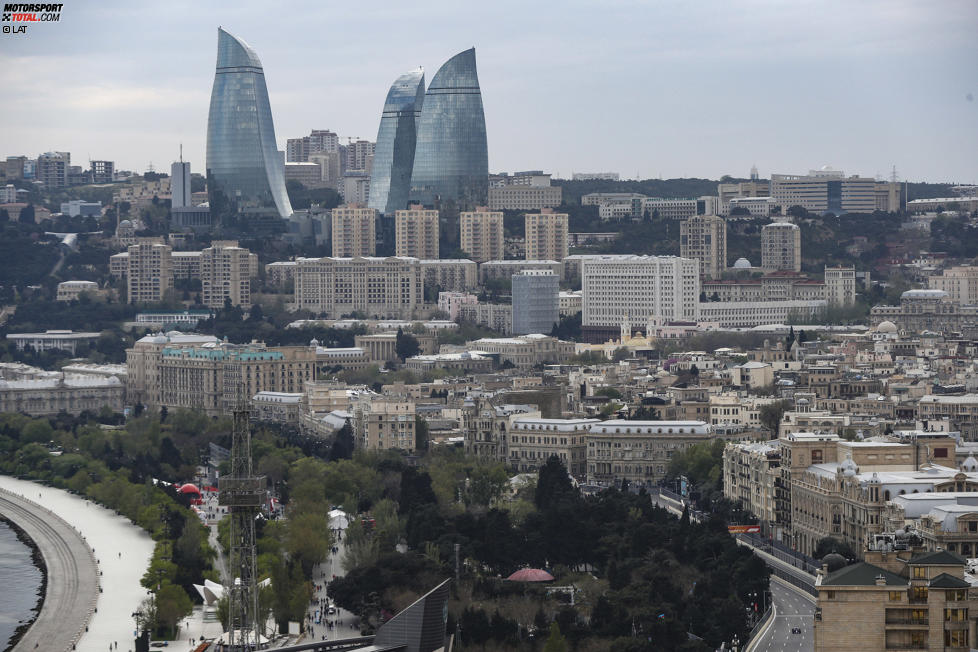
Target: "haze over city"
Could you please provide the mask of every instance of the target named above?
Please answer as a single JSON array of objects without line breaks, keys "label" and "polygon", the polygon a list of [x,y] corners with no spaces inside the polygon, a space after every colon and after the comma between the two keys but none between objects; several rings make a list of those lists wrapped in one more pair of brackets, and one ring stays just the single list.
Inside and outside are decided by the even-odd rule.
[{"label": "haze over city", "polygon": [[531,5],[507,1],[477,7],[467,3],[423,2],[392,6],[303,2],[271,7],[266,3],[239,3],[232,12],[223,6],[184,2],[141,4],[116,2],[65,5],[60,23],[41,26],[24,39],[4,39],[0,48],[0,83],[6,92],[0,111],[6,151],[34,153],[56,148],[73,151],[77,158],[115,159],[118,169],[166,168],[183,142],[185,158],[203,170],[208,100],[213,79],[215,27],[222,24],[262,54],[279,145],[314,128],[331,129],[344,137],[375,139],[384,97],[393,78],[410,68],[424,65],[429,77],[448,56],[471,46],[477,47],[492,170],[544,169],[568,178],[573,171],[616,170],[625,178],[745,176],[754,162],[762,172],[803,172],[828,163],[851,174],[888,177],[893,165],[905,180],[978,182],[978,102],[977,5],[973,2],[845,2],[653,3],[621,2]]}]

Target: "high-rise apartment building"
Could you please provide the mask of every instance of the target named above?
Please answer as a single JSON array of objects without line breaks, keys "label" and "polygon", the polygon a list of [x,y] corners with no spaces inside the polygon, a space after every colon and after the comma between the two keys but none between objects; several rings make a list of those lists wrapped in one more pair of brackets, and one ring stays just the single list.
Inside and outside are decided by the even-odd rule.
[{"label": "high-rise apartment building", "polygon": [[324,314],[329,318],[338,318],[356,311],[366,313],[369,317],[411,319],[424,303],[423,274],[418,258],[391,257],[385,258],[373,257],[332,258],[318,258],[298,259],[295,274],[295,304],[298,309]]},{"label": "high-rise apartment building", "polygon": [[38,157],[35,169],[35,180],[43,184],[48,189],[67,187],[68,183],[68,176],[70,165],[70,152],[45,152]]},{"label": "high-rise apartment building", "polygon": [[771,176],[770,195],[773,202],[782,207],[782,213],[792,206],[799,206],[811,212],[820,213],[831,212],[837,215],[848,213],[873,213],[877,208],[876,181],[871,178],[855,176],[845,177],[844,173],[827,166],[819,170],[810,170],[809,175],[791,175],[775,174]]},{"label": "high-rise apartment building", "polygon": [[312,154],[323,153],[339,153],[339,138],[337,134],[328,130],[312,130],[309,136],[287,140],[286,157],[286,162],[310,162]]},{"label": "high-rise apartment building", "polygon": [[163,243],[161,238],[145,238],[128,247],[128,257],[127,280],[129,303],[157,303],[163,301],[166,292],[174,286],[171,256],[173,251],[170,246]]},{"label": "high-rise apartment building", "polygon": [[417,128],[417,141],[411,183],[410,199],[426,205],[453,204],[463,209],[486,204],[488,181],[488,155],[484,113],[476,66],[475,50],[473,48],[460,53],[449,60],[437,71],[426,92]]},{"label": "high-rise apartment building", "polygon": [[763,227],[761,237],[761,268],[768,271],[787,270],[801,272],[801,233],[799,227],[793,223],[783,222],[774,222]]},{"label": "high-rise apartment building", "polygon": [[345,171],[361,171],[370,174],[375,153],[376,143],[362,139],[348,143],[343,150],[345,153]]},{"label": "high-rise apartment building", "polygon": [[414,162],[417,132],[416,128],[423,106],[425,90],[423,69],[418,68],[398,77],[390,88],[385,103],[378,132],[371,177],[369,206],[386,215],[406,207],[410,191],[412,170]]},{"label": "high-rise apartment building", "polygon": [[829,304],[839,306],[850,306],[855,304],[856,298],[856,275],[854,267],[825,267],[824,273],[825,291],[825,298]]},{"label": "high-rise apartment building", "polygon": [[93,184],[103,184],[112,183],[114,179],[114,161],[94,160],[90,162],[90,168],[91,180]]},{"label": "high-rise apartment building", "polygon": [[523,335],[536,333],[549,334],[559,319],[559,276],[548,270],[527,270],[512,276],[512,295],[513,315],[512,334]]},{"label": "high-rise apartment building", "polygon": [[568,213],[556,213],[549,209],[543,209],[538,213],[526,213],[525,218],[525,260],[553,260],[560,261],[568,255]]},{"label": "high-rise apartment building", "polygon": [[246,310],[251,306],[250,296],[251,254],[249,250],[237,246],[237,242],[214,242],[212,246],[203,250],[200,257],[202,288],[202,303],[213,309],[223,309],[226,300],[230,300],[231,306],[239,306]]},{"label": "high-rise apartment building", "polygon": [[243,41],[219,27],[217,64],[209,111],[206,162],[208,195],[211,213],[217,220],[239,214],[245,219],[272,216],[287,218],[293,211],[286,190],[284,175],[284,160],[277,148],[269,99],[261,62],[254,50]]},{"label": "high-rise apartment building", "polygon": [[331,228],[332,256],[339,258],[351,258],[361,256],[373,256],[376,249],[376,225],[377,211],[362,204],[346,204],[331,210],[332,230]]},{"label": "high-rise apartment building", "polygon": [[395,231],[396,255],[424,259],[437,259],[439,255],[439,211],[424,208],[419,205],[414,204],[405,210],[396,210],[395,215]]},{"label": "high-rise apartment building", "polygon": [[171,208],[183,208],[192,206],[191,197],[192,193],[191,186],[191,179],[190,162],[185,162],[182,160],[171,164]]},{"label": "high-rise apartment building", "polygon": [[698,305],[700,285],[698,260],[671,256],[614,255],[595,255],[582,259],[582,322],[584,326],[617,327],[625,324],[645,330],[652,324],[661,324],[671,321],[696,321],[698,317]]},{"label": "high-rise apartment building", "polygon": [[719,278],[726,269],[727,249],[727,228],[725,220],[721,217],[714,215],[692,216],[681,223],[680,234],[680,257],[700,260],[700,272],[704,277],[714,279]]},{"label": "high-rise apartment building", "polygon": [[504,256],[504,217],[502,211],[491,211],[485,207],[480,207],[472,211],[462,212],[460,216],[460,248],[469,254],[472,260],[480,263],[490,260],[501,260]]}]

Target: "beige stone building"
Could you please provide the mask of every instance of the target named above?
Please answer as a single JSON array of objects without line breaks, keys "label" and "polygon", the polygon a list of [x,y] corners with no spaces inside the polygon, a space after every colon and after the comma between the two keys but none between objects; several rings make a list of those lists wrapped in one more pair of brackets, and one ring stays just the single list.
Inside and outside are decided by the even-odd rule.
[{"label": "beige stone building", "polygon": [[472,455],[505,463],[509,457],[509,436],[516,418],[541,418],[541,412],[536,406],[521,404],[508,404],[497,400],[490,393],[474,392],[465,397],[461,413],[461,423],[464,436],[466,453]]},{"label": "beige stone building", "polygon": [[513,420],[509,435],[507,464],[519,472],[534,472],[544,465],[551,456],[557,456],[571,475],[579,481],[585,481],[587,473],[587,437],[591,426],[601,422],[597,419],[580,418],[572,419],[547,419],[536,417],[520,416]]},{"label": "beige stone building", "polygon": [[173,289],[174,281],[171,258],[172,250],[170,246],[162,243],[162,239],[145,238],[128,248],[127,281],[128,282],[128,303],[157,303],[162,302],[168,290]]},{"label": "beige stone building", "polygon": [[559,275],[562,270],[562,264],[555,260],[528,260],[498,260],[488,261],[479,265],[480,282],[485,283],[491,280],[498,279],[509,280],[515,274],[530,270],[549,270]]},{"label": "beige stone building", "polygon": [[866,652],[870,650],[939,650],[949,652],[968,652],[975,641],[978,594],[965,579],[965,559],[948,552],[924,552],[916,550],[885,551],[872,550],[865,552],[865,561],[847,566],[816,578],[817,596],[814,625],[814,652]]},{"label": "beige stone building", "polygon": [[424,259],[419,261],[424,275],[425,286],[430,288],[437,287],[444,291],[451,291],[462,292],[478,287],[478,265],[473,260],[465,259]]},{"label": "beige stone building", "polygon": [[412,319],[423,304],[423,273],[417,258],[391,257],[386,258],[374,257],[335,258],[324,257],[319,259],[307,258],[298,259],[295,274],[295,308],[335,318],[361,311],[371,318],[387,318]]},{"label": "beige stone building", "polygon": [[216,346],[218,341],[216,337],[207,335],[184,334],[176,332],[171,332],[166,334],[160,333],[145,336],[134,343],[133,347],[126,350],[127,386],[127,397],[129,402],[133,404],[141,403],[149,407],[156,407],[160,405],[160,389],[159,366],[163,350],[207,345]]},{"label": "beige stone building", "polygon": [[561,204],[562,190],[561,186],[542,186],[508,185],[506,186],[492,187],[488,188],[488,199],[489,209],[494,211],[509,210],[538,210],[557,207]]},{"label": "beige stone building", "polygon": [[763,227],[761,237],[761,267],[766,271],[788,270],[796,272],[801,272],[801,231],[797,225],[786,222],[774,222]]},{"label": "beige stone building", "polygon": [[338,258],[348,258],[364,256],[374,256],[376,249],[376,225],[377,211],[360,204],[347,204],[331,210],[331,232],[332,256]]},{"label": "beige stone building", "polygon": [[358,446],[367,450],[380,450],[395,449],[410,452],[415,450],[416,442],[415,423],[416,411],[414,402],[391,397],[380,397],[368,396],[356,402],[354,409],[354,420],[356,437]]},{"label": "beige stone building", "polygon": [[499,211],[492,211],[484,207],[480,207],[473,211],[460,213],[460,246],[476,263],[504,259],[504,226],[503,213]]},{"label": "beige stone building", "polygon": [[218,416],[229,412],[238,400],[247,400],[259,392],[275,392],[298,393],[302,391],[306,380],[315,380],[316,347],[266,347],[262,344],[234,345],[224,344],[162,349],[158,365],[159,389],[159,404],[172,408],[189,408],[203,411],[210,416]]},{"label": "beige stone building", "polygon": [[680,257],[700,260],[700,272],[703,277],[716,279],[720,277],[726,269],[727,251],[727,228],[726,221],[721,217],[714,215],[696,215],[681,222],[680,235]]},{"label": "beige stone building", "polygon": [[0,412],[23,413],[33,416],[53,416],[63,412],[73,415],[77,415],[86,410],[95,413],[107,407],[114,412],[121,412],[124,406],[125,384],[115,377],[84,376],[61,373],[54,377],[17,380],[0,380]]},{"label": "beige stone building", "polygon": [[531,334],[517,337],[501,338],[484,338],[470,342],[465,345],[467,349],[492,354],[498,355],[500,364],[508,361],[518,368],[529,368],[542,363],[559,363],[574,355],[575,351],[575,346],[573,342],[566,342],[553,337],[539,334]]},{"label": "beige stone building", "polygon": [[946,292],[950,300],[958,304],[971,305],[978,305],[978,266],[956,266],[946,269],[939,275],[931,276],[927,279],[929,288]]},{"label": "beige stone building", "polygon": [[725,447],[723,457],[723,467],[724,495],[731,500],[739,501],[742,507],[758,518],[764,537],[773,536],[777,541],[782,541],[782,532],[778,531],[779,523],[777,512],[777,491],[780,479],[781,448],[778,442],[764,441],[745,443],[730,443]]},{"label": "beige stone building", "polygon": [[78,300],[83,292],[95,297],[99,292],[99,288],[97,283],[90,281],[73,280],[71,281],[65,281],[58,284],[57,289],[56,300],[66,302]]},{"label": "beige stone building", "polygon": [[407,256],[422,259],[439,259],[439,214],[437,210],[426,209],[419,205],[414,204],[405,210],[399,210],[395,212],[395,243],[397,256]]},{"label": "beige stone building", "polygon": [[203,250],[200,257],[201,264],[202,298],[203,304],[213,309],[223,309],[226,300],[230,300],[231,306],[239,306],[246,310],[251,307],[251,252],[247,249],[239,247],[236,242],[232,243],[215,242],[212,246]]},{"label": "beige stone building", "polygon": [[680,452],[697,443],[713,440],[716,436],[710,425],[702,421],[643,421],[610,420],[591,425],[587,439],[587,483],[602,486],[621,486],[625,480],[633,487],[654,486],[665,477],[669,463],[675,453]]},{"label": "beige stone building", "polygon": [[830,267],[826,266],[824,270],[825,298],[830,305],[841,306],[850,306],[856,303],[856,278],[855,267]]},{"label": "beige stone building", "polygon": [[525,224],[525,260],[549,260],[560,261],[568,255],[568,213],[557,213],[550,209],[543,209],[538,213],[527,213],[524,218]]}]

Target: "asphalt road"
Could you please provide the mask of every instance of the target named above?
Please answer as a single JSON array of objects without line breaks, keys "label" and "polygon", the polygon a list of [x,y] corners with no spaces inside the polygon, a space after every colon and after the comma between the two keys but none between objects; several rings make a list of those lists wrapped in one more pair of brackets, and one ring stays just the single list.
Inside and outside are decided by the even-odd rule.
[{"label": "asphalt road", "polygon": [[[814,648],[813,629],[814,601],[808,594],[776,578],[772,578],[770,584],[771,592],[774,603],[774,615],[772,623],[748,650],[752,652],[812,652]],[[792,633],[792,628],[800,628],[801,632],[797,634]]]},{"label": "asphalt road", "polygon": [[14,648],[15,651],[41,649],[49,651],[71,650],[83,634],[94,610],[99,593],[96,565],[90,549],[79,533],[61,519],[41,506],[11,493],[3,492],[0,496],[0,512],[23,529],[39,548],[46,566],[47,585],[43,606],[34,623]]}]

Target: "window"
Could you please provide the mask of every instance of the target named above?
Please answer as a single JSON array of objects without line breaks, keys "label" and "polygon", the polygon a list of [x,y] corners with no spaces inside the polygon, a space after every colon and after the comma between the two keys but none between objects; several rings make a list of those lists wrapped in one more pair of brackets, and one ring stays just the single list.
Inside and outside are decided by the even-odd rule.
[{"label": "window", "polygon": [[897,601],[897,602],[901,601],[903,594],[901,591],[889,591],[889,598],[888,596],[889,601]]},{"label": "window", "polygon": [[968,620],[968,609],[944,609],[944,619],[948,622],[963,622]]},{"label": "window", "polygon": [[927,579],[926,567],[920,566],[916,566],[912,568],[912,577],[915,579]]},{"label": "window", "polygon": [[960,647],[965,648],[969,647],[969,634],[968,630],[953,630],[951,631],[945,631],[944,636],[945,640],[944,643],[946,647]]}]

